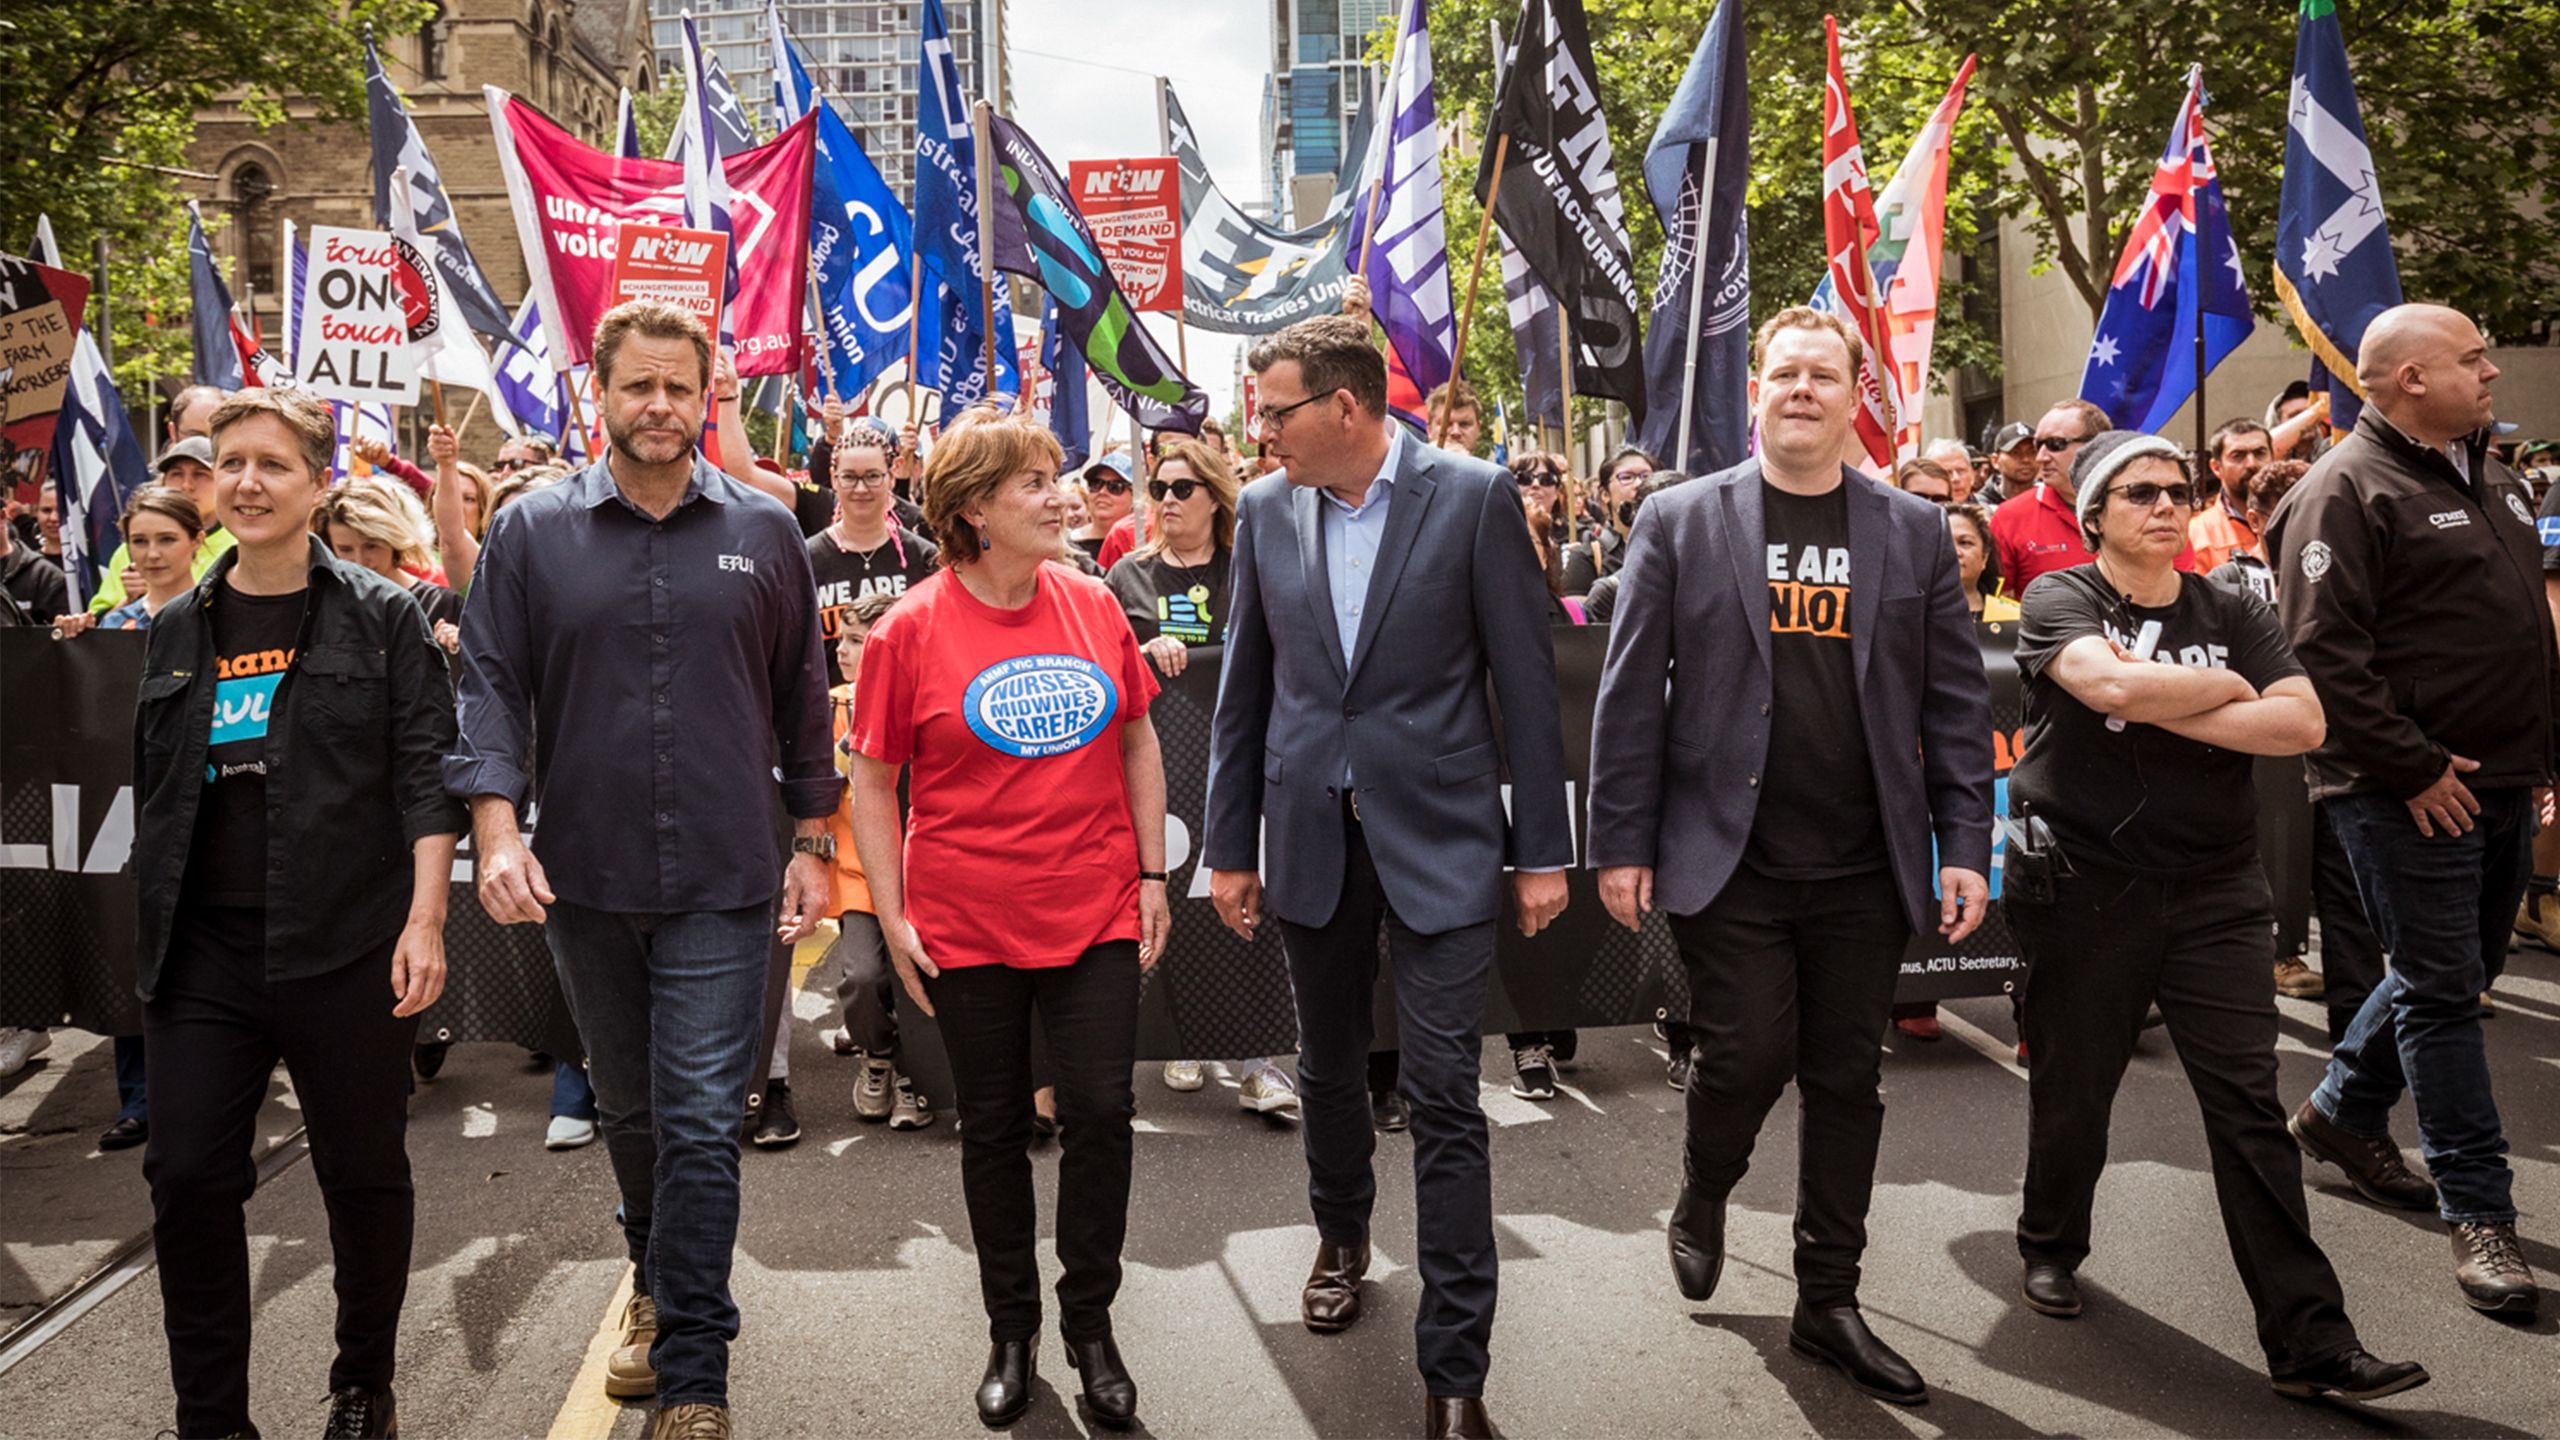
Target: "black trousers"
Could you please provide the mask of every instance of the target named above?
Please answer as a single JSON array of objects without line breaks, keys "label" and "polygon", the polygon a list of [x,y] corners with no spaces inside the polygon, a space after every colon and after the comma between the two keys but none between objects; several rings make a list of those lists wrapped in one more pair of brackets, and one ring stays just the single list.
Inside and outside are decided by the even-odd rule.
[{"label": "black trousers", "polygon": [[2298,1149],[2286,1131],[2275,1050],[2278,1028],[2273,989],[2274,915],[2267,883],[2254,865],[2238,873],[2172,880],[2097,871],[2083,864],[2081,874],[2058,879],[2054,905],[2008,907],[2029,968],[2023,1029],[2030,1051],[2030,1146],[2017,1244],[2024,1259],[2076,1269],[2090,1251],[2092,1205],[2106,1159],[2111,1107],[2148,1007],[2157,1002],[2202,1114],[2226,1238],[2256,1314],[2260,1341],[2273,1367],[2317,1364],[2356,1343],[2337,1277],[2310,1232]]},{"label": "black trousers", "polygon": [[2318,920],[2328,1035],[2334,1047],[2385,974],[2385,956],[2381,941],[2369,923],[2354,870],[2333,826],[2329,802],[2315,802],[2313,809],[2313,911]]},{"label": "black trousers", "polygon": [[1079,1342],[1111,1335],[1109,1309],[1120,1285],[1132,1170],[1136,1023],[1141,974],[1136,941],[1095,945],[1069,966],[1034,970],[985,965],[946,968],[927,984],[952,1067],[962,1136],[964,1193],[993,1341],[1026,1340],[1038,1333],[1042,1315],[1036,1255],[1038,1225],[1029,1148],[1033,1133],[1032,1023],[1035,1013],[1044,1030],[1057,1088],[1061,1152],[1056,1226],[1062,1335]]},{"label": "black trousers", "polygon": [[151,1126],[143,1163],[154,1206],[154,1238],[181,1437],[248,1432],[252,1291],[244,1207],[255,1187],[254,1124],[279,1059],[292,1077],[329,1223],[338,1319],[329,1388],[390,1386],[412,1244],[414,1201],[405,1136],[416,1018],[394,1019],[389,943],[321,976],[272,983],[265,977],[264,911],[194,908],[179,911],[158,995],[144,1006]]},{"label": "black trousers", "polygon": [[1714,901],[1697,914],[1668,917],[1689,980],[1694,1066],[1686,1090],[1685,1184],[1704,1197],[1722,1199],[1745,1174],[1760,1128],[1791,1079],[1802,1094],[1794,1269],[1802,1300],[1817,1307],[1855,1302],[1884,1111],[1879,1091],[1880,1049],[1910,928],[1889,870],[1819,882],[1779,881],[1742,866]]},{"label": "black trousers", "polygon": [[1430,1396],[1482,1396],[1499,1284],[1492,1212],[1488,1129],[1478,1097],[1483,1013],[1494,947],[1493,921],[1426,936],[1407,928],[1389,906],[1359,823],[1346,814],[1346,874],[1336,910],[1323,926],[1281,923],[1302,1041],[1298,1069],[1311,1209],[1323,1239],[1341,1246],[1367,1238],[1376,1189],[1372,1163],[1375,1141],[1368,1101],[1373,1030],[1372,1002],[1382,929],[1391,961],[1401,1059],[1395,1083],[1410,1109],[1415,1176],[1418,1266],[1425,1291],[1415,1321],[1417,1364]]}]

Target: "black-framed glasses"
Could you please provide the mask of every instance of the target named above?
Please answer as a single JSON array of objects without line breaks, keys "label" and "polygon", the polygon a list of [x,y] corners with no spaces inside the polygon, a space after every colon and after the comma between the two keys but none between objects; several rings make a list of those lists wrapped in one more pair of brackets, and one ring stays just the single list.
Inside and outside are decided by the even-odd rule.
[{"label": "black-framed glasses", "polygon": [[1127,479],[1116,476],[1104,476],[1090,479],[1086,482],[1089,491],[1117,494],[1131,494],[1132,487]]},{"label": "black-framed glasses", "polygon": [[2046,436],[2034,438],[2037,448],[2047,453],[2056,453],[2084,443],[2087,437],[2070,437]]},{"label": "black-framed glasses", "polygon": [[1199,492],[1205,482],[1192,478],[1183,478],[1170,482],[1151,480],[1146,488],[1150,497],[1154,502],[1163,503],[1169,496],[1176,501],[1187,502]]},{"label": "black-framed glasses", "polygon": [[889,488],[893,483],[892,477],[885,472],[873,474],[840,473],[835,476],[835,482],[838,488],[859,490]]},{"label": "black-framed glasses", "polygon": [[2184,481],[2165,484],[2150,482],[2136,482],[2117,487],[2114,493],[2140,509],[2151,509],[2164,494],[2179,508],[2192,508],[2194,500],[2194,487],[2189,483]]},{"label": "black-framed glasses", "polygon": [[1287,416],[1296,411],[1327,397],[1331,392],[1323,394],[1312,395],[1283,406],[1263,408],[1257,413],[1256,426],[1262,433],[1276,434],[1280,424]]}]

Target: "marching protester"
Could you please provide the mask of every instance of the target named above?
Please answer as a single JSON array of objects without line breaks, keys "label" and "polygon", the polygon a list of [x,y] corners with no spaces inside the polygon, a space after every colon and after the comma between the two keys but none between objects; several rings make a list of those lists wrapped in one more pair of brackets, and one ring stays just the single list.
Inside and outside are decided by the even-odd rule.
[{"label": "marching protester", "polygon": [[[1942,513],[1840,463],[1852,431],[1861,345],[1834,315],[1798,307],[1778,312],[1757,333],[1751,389],[1760,457],[1645,504],[1622,578],[1593,724],[1590,853],[1609,914],[1633,930],[1653,909],[1667,912],[1688,978],[1693,1039],[1682,1178],[1668,1233],[1673,1272],[1684,1298],[1710,1299],[1724,1269],[1726,1205],[1768,1112],[1792,1079],[1803,1093],[1791,1347],[1841,1369],[1861,1391],[1901,1405],[1925,1402],[1928,1388],[1913,1367],[1868,1328],[1858,1308],[1859,1265],[1883,1121],[1878,1062],[1902,955],[1912,934],[1930,928],[1958,943],[1981,923],[1988,900],[1992,762],[1989,692]],[[1766,576],[1736,595],[1735,575]]]},{"label": "marching protester", "polygon": [[1617,572],[1624,559],[1625,541],[1644,485],[1657,467],[1651,457],[1639,447],[1627,444],[1611,456],[1593,487],[1591,499],[1597,511],[1592,528],[1569,549],[1565,560],[1564,593],[1571,595],[1587,595],[1595,581]]},{"label": "marching protester", "polygon": [[1971,453],[1962,441],[1951,438],[1940,438],[1924,446],[1920,457],[1938,465],[1948,478],[1950,489],[1950,504],[1964,504],[1972,501],[1980,484]]},{"label": "marching protester", "polygon": [[932,540],[891,521],[893,441],[880,429],[853,426],[829,451],[834,520],[805,544],[816,581],[822,637],[827,645],[830,685],[842,685],[852,677],[839,669],[835,651],[850,608],[857,599],[876,594],[896,599],[934,572],[937,550]]},{"label": "marching protester", "polygon": [[1892,483],[1896,488],[1943,507],[1955,503],[1953,483],[1948,471],[1936,461],[1922,457],[1914,457],[1899,463],[1893,471]]},{"label": "marching protester", "polygon": [[1482,405],[1475,389],[1462,379],[1453,378],[1434,388],[1425,401],[1426,438],[1438,433],[1437,445],[1459,454],[1472,456],[1477,453],[1482,435]]},{"label": "marching protester", "polygon": [[[1190,646],[1224,644],[1232,592],[1231,567],[1237,482],[1222,453],[1203,441],[1179,437],[1164,449],[1147,489],[1157,515],[1155,536],[1112,567],[1106,578],[1146,656],[1165,678],[1181,675],[1187,667]],[[1265,1115],[1296,1111],[1299,1099],[1293,1080],[1266,1056],[1247,1062],[1238,1078],[1237,1099],[1242,1110]],[[1162,1082],[1176,1092],[1198,1091],[1207,1081],[1201,1060],[1179,1059],[1164,1062]]]},{"label": "marching protester", "polygon": [[[174,442],[154,463],[154,481],[187,496],[208,522],[190,563],[192,576],[200,580],[235,542],[217,516],[214,501],[214,452],[206,435],[201,429]],[[129,545],[121,545],[100,571],[100,588],[85,607],[93,615],[102,615],[131,601],[130,586],[139,580],[133,572]],[[190,402],[189,423],[198,423],[194,417],[212,413],[206,397],[217,403],[224,393],[207,387],[193,387],[186,395],[200,397]]]},{"label": "marching protester", "polygon": [[2028,1162],[2018,1235],[2024,1301],[2037,1312],[2069,1319],[2084,1308],[2076,1272],[2092,1250],[2092,1207],[2105,1166],[2111,1107],[2148,1008],[2158,1005],[2202,1112],[2219,1206],[2278,1392],[2376,1400],[2427,1382],[2422,1366],[2380,1361],[2359,1346],[2334,1270],[2314,1240],[2276,1076],[2277,1019],[2270,986],[2276,915],[2258,860],[2252,755],[2297,756],[2322,742],[2322,708],[2264,601],[2176,571],[2195,496],[2173,441],[2133,431],[2107,431],[2081,446],[2071,477],[2084,537],[2096,561],[2040,578],[2025,593],[2016,661],[2024,681],[2025,748],[2013,773],[2005,900],[2029,969],[2021,1026],[2032,1053]]},{"label": "marching protester", "polygon": [[1100,556],[1114,528],[1130,516],[1134,505],[1132,477],[1136,472],[1130,451],[1115,448],[1087,466],[1079,476],[1086,498],[1086,523],[1067,537],[1090,558]]},{"label": "marching protester", "polygon": [[173,487],[155,484],[138,489],[126,504],[118,526],[126,541],[122,549],[142,592],[103,614],[58,614],[51,623],[65,639],[92,627],[105,630],[144,630],[167,604],[194,589],[196,579],[192,566],[207,529],[206,517],[189,494]]},{"label": "marching protester", "polygon": [[[1017,1421],[1033,1401],[1041,1314],[1032,1172],[1033,1090],[1031,1027],[1037,1017],[1056,1071],[1062,1144],[1057,1221],[1060,1330],[1088,1420],[1117,1430],[1136,1424],[1137,1390],[1111,1334],[1110,1307],[1119,1289],[1133,1154],[1133,1071],[1140,975],[1162,957],[1168,934],[1164,771],[1148,709],[1158,687],[1111,590],[1055,563],[1063,530],[1057,441],[1043,427],[995,417],[948,430],[926,461],[925,502],[943,566],[870,630],[858,670],[852,728],[852,826],[881,932],[909,999],[938,1023],[953,1062],[967,1207],[992,1345],[975,1401],[980,1420],[997,1429]],[[911,813],[902,843],[898,805],[898,773],[909,774]],[[1007,904],[977,903],[1001,888]]]},{"label": "marching protester", "polygon": [[309,527],[337,442],[329,409],[295,389],[247,389],[213,412],[216,511],[237,546],[153,619],[137,711],[137,988],[143,999],[153,1126],[145,1155],[180,1436],[254,1434],[248,1392],[253,1292],[244,1208],[253,1184],[251,1125],[279,1060],[291,1073],[328,1218],[338,1304],[327,1436],[395,1435],[395,1344],[411,1255],[414,1201],[404,1138],[416,1017],[442,992],[444,916],[461,811],[436,781],[456,726],[445,662],[414,603],[375,574],[333,558]]},{"label": "marching protester", "polygon": [[418,603],[439,643],[452,650],[458,643],[458,627],[464,607],[461,595],[420,575],[433,566],[436,555],[426,514],[410,491],[370,476],[341,481],[327,492],[317,510],[318,533],[337,558],[371,571],[404,590]]},{"label": "marching protester", "polygon": [[1989,598],[2001,593],[2005,584],[1999,566],[1999,554],[1991,534],[1991,514],[1978,504],[1961,500],[1948,507],[1947,520],[1957,562],[1960,588],[1969,610],[1979,619]]},{"label": "marching protester", "polygon": [[[435,552],[442,565],[447,585],[457,594],[467,594],[477,562],[481,539],[494,512],[494,483],[460,458],[457,436],[445,426],[433,425],[428,431],[428,449],[437,469],[431,495]],[[505,463],[505,448],[494,482],[505,482],[537,462],[520,458],[529,447],[520,439],[511,439],[507,444],[519,452],[519,459]]]},{"label": "marching protester", "polygon": [[[2475,325],[2451,308],[2410,303],[2384,311],[2367,326],[2357,365],[2367,403],[2352,432],[2318,460],[2278,509],[2269,531],[2285,628],[2330,720],[2326,740],[2309,757],[2312,799],[2325,804],[2390,962],[2290,1125],[2306,1154],[2340,1167],[2368,1200],[2409,1209],[2433,1207],[2449,1227],[2458,1289],[2475,1310],[2531,1317],[2540,1295],[2517,1236],[2512,1172],[2487,1060],[2479,1000],[2507,964],[2509,929],[2530,877],[2537,787],[2551,784],[2559,665],[2531,509],[2516,478],[2489,453],[2496,368]],[[2402,1090],[2411,1094],[2431,1183],[2409,1171],[2388,1127]]]},{"label": "marching protester", "polygon": [[[1228,639],[1215,715],[1203,854],[1220,919],[1250,942],[1268,915],[1279,921],[1298,1013],[1304,1140],[1320,1244],[1302,1296],[1302,1321],[1317,1333],[1343,1331],[1359,1319],[1370,1251],[1375,1135],[1365,1086],[1381,930],[1392,957],[1402,1055],[1399,1094],[1411,1109],[1421,1301],[1414,1325],[1430,1435],[1489,1435],[1484,1393],[1497,1284],[1487,1129],[1478,1098],[1482,1012],[1505,889],[1523,935],[1534,935],[1563,910],[1574,849],[1545,594],[1509,478],[1498,467],[1421,444],[1386,416],[1386,366],[1363,321],[1344,316],[1307,319],[1257,343],[1246,358],[1259,380],[1261,441],[1285,476],[1249,487],[1238,507]],[[1511,784],[1506,816],[1500,767],[1507,757]],[[1487,690],[1501,703],[1501,749]]]},{"label": "marching protester", "polygon": [[2035,462],[2032,477],[2024,486],[2013,485],[1993,515],[1994,538],[2001,570],[2012,596],[2019,596],[2040,575],[2091,561],[2077,524],[2070,469],[2081,445],[2113,424],[2102,409],[2082,399],[2057,402],[2040,418],[2030,437]]},{"label": "marching protester", "polygon": [[2237,554],[2255,554],[2262,531],[2250,519],[2250,481],[2257,471],[2274,460],[2267,428],[2254,421],[2244,419],[2225,422],[2208,441],[2205,462],[2215,482],[2209,495],[2201,496],[2187,529],[2197,572],[2209,575]]},{"label": "marching protester", "polygon": [[20,534],[17,524],[0,525],[0,608],[9,608],[28,623],[37,623],[70,610],[67,576],[60,565],[42,554],[32,536]]},{"label": "marching protester", "polygon": [[[444,767],[448,789],[471,803],[479,899],[499,924],[541,922],[586,1048],[635,1274],[623,1345],[608,1363],[608,1394],[657,1397],[656,1437],[718,1440],[731,1434],[727,1360],[740,1321],[728,1284],[739,1207],[739,1126],[761,1038],[771,948],[809,935],[831,897],[829,822],[842,784],[832,767],[814,582],[793,516],[702,461],[697,451],[714,378],[710,340],[694,316],[659,301],[631,300],[606,313],[596,332],[594,372],[610,453],[582,473],[495,512],[462,625],[461,739]],[[537,857],[518,830],[527,804],[541,805]],[[785,811],[793,821],[788,864],[780,842]]]}]

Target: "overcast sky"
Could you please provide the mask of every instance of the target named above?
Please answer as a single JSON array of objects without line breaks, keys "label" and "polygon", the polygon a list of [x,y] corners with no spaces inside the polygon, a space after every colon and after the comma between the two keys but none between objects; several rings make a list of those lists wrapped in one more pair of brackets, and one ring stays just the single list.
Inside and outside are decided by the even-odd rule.
[{"label": "overcast sky", "polygon": [[[1053,0],[1012,0],[1006,14],[1006,40],[1012,63],[1013,115],[1062,169],[1073,160],[1161,154],[1152,75],[1169,76],[1198,136],[1213,179],[1239,205],[1258,199],[1262,161],[1258,110],[1267,64],[1270,0]],[[1235,363],[1244,341],[1193,329],[1189,337],[1190,377],[1210,395],[1212,416],[1225,417],[1233,397]],[[1176,346],[1171,312],[1146,317],[1170,353]]]}]

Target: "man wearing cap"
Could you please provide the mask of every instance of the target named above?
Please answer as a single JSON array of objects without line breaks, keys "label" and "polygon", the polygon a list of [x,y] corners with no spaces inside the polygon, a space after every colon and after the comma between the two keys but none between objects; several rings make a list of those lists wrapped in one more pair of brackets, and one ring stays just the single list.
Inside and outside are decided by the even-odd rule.
[{"label": "man wearing cap", "polygon": [[[207,521],[207,530],[190,565],[194,576],[200,581],[222,554],[234,548],[235,540],[215,518],[212,441],[199,433],[178,440],[161,453],[154,465],[155,481],[189,495]],[[129,548],[120,544],[101,573],[101,586],[86,608],[93,614],[102,614],[128,601]]]},{"label": "man wearing cap", "polygon": [[1998,431],[1990,450],[1993,473],[1986,488],[1988,501],[1995,504],[2009,497],[2026,493],[2036,481],[2038,468],[2034,426],[2024,422],[2011,422]]},{"label": "man wearing cap", "polygon": [[[2038,422],[2032,442],[2036,455],[2036,477],[2033,486],[2012,490],[1994,514],[1991,527],[2005,592],[2019,598],[2033,580],[2044,574],[2091,562],[2093,557],[2086,544],[2078,515],[2078,490],[2073,478],[2074,462],[2086,441],[2113,428],[2104,409],[2075,397],[2055,403]],[[2195,569],[2192,548],[2182,548],[2175,565],[2181,572]]]},{"label": "man wearing cap", "polygon": [[[2333,1051],[2324,1079],[2291,1120],[2293,1136],[2311,1157],[2339,1166],[2367,1200],[2404,1209],[2434,1209],[2448,1226],[2458,1290],[2475,1310],[2530,1320],[2540,1296],[2517,1235],[2514,1178],[2485,1050],[2480,1000],[2507,963],[2510,923],[2527,889],[2539,788],[2552,784],[2560,672],[2532,510],[2517,479],[2491,452],[2495,366],[2475,325],[2455,309],[2414,303],[2386,310],[2369,324],[2357,358],[2366,407],[2353,428],[2278,505],[2267,534],[2286,631],[2328,714],[2327,739],[2309,758],[2312,798],[2327,810],[2392,964]],[[2389,1117],[2404,1091],[2411,1095],[2432,1184],[2410,1171],[2389,1132]]]}]

